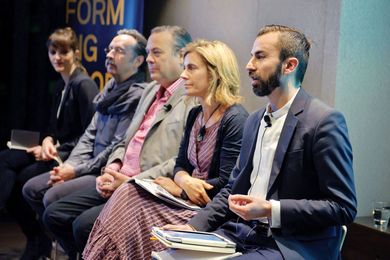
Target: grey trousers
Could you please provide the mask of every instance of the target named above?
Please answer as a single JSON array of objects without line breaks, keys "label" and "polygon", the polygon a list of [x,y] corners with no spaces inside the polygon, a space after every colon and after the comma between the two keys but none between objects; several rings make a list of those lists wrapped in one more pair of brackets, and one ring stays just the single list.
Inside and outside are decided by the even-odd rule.
[{"label": "grey trousers", "polygon": [[75,179],[69,180],[61,184],[52,187],[47,184],[50,176],[49,172],[46,172],[30,179],[23,187],[23,195],[25,199],[32,208],[39,216],[41,218],[46,207],[50,205],[51,203],[60,199],[76,191],[80,190],[89,185],[95,183],[96,175],[86,175]]}]

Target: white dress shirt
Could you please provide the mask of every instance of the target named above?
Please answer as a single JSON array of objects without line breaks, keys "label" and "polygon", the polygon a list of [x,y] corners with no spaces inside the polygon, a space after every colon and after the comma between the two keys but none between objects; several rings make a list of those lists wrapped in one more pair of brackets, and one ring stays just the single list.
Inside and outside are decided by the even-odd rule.
[{"label": "white dress shirt", "polygon": [[[248,195],[259,197],[265,200],[267,195],[270,176],[275,153],[283,126],[289,109],[299,89],[298,89],[292,98],[281,108],[276,111],[271,111],[269,103],[267,106],[267,110],[264,114],[259,128],[254,155],[252,160],[253,168],[250,179],[251,185],[250,189],[248,191]],[[272,207],[271,227],[280,227],[280,201],[270,200]],[[266,115],[270,117],[271,121],[271,126],[268,126],[264,118]],[[267,218],[260,218],[260,222],[268,222]]]}]

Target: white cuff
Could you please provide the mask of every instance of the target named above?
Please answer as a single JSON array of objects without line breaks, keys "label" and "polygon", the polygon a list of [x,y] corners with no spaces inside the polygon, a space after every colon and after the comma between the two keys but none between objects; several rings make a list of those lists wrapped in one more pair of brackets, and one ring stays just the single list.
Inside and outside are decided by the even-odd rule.
[{"label": "white cuff", "polygon": [[280,201],[272,200],[270,200],[271,206],[271,220],[270,227],[273,228],[279,228],[281,227],[280,212]]}]

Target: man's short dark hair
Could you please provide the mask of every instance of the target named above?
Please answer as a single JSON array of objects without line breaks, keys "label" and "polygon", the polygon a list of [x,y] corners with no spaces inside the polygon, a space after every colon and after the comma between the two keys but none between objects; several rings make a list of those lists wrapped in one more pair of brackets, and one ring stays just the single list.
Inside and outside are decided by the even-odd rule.
[{"label": "man's short dark hair", "polygon": [[146,59],[147,55],[146,50],[147,41],[145,37],[135,29],[122,29],[117,32],[117,35],[128,35],[133,37],[136,41],[137,42],[133,49],[135,54],[135,56],[142,56],[144,57],[144,61],[142,65],[140,66],[139,70],[145,72],[146,72]]},{"label": "man's short dark hair", "polygon": [[257,36],[258,37],[271,32],[279,32],[280,34],[279,40],[280,54],[280,60],[283,61],[289,57],[294,57],[298,59],[299,63],[297,70],[296,77],[299,82],[302,82],[305,74],[308,62],[309,56],[309,52],[311,45],[309,41],[303,33],[297,29],[281,25],[266,25],[265,27],[261,28]]},{"label": "man's short dark hair", "polygon": [[181,49],[183,49],[188,43],[192,42],[192,39],[189,33],[183,28],[178,26],[174,26],[164,25],[165,26],[160,26],[156,27],[151,30],[151,34],[155,33],[164,32],[169,32],[173,36],[174,40],[175,41],[173,50],[174,50],[176,55]]}]

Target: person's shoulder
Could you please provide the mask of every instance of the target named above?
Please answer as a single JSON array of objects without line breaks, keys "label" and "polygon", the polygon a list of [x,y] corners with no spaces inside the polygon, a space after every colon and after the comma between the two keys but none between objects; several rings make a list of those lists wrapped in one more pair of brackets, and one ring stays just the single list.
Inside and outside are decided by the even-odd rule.
[{"label": "person's shoulder", "polygon": [[143,89],[142,97],[143,95],[144,97],[149,95],[151,94],[155,95],[154,94],[158,89],[161,86],[155,81],[151,81],[153,82],[134,83],[140,88]]},{"label": "person's shoulder", "polygon": [[246,117],[249,115],[247,111],[243,105],[237,103],[231,106],[226,110],[226,114],[229,116],[235,116],[240,115]]},{"label": "person's shoulder", "polygon": [[91,79],[88,75],[83,72],[78,72],[77,74],[69,80],[69,85],[74,89],[92,89],[98,91],[98,87],[95,81]]},{"label": "person's shoulder", "polygon": [[343,115],[340,111],[333,107],[327,104],[323,101],[319,99],[314,97],[310,97],[305,107],[305,111],[308,115],[310,117],[316,117],[319,119],[333,115]]}]

